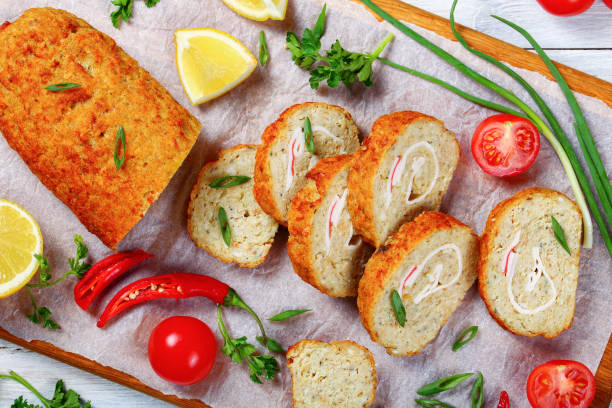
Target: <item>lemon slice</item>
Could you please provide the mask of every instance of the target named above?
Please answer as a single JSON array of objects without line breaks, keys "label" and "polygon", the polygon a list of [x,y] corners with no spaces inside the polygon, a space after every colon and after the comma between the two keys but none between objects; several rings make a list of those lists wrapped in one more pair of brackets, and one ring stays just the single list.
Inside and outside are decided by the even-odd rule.
[{"label": "lemon slice", "polygon": [[262,21],[270,18],[276,20],[283,20],[285,16],[287,4],[287,0],[222,0],[224,3],[241,16],[254,20]]},{"label": "lemon slice", "polygon": [[227,92],[245,80],[253,72],[258,62],[247,47],[231,35],[212,28],[201,28],[199,29],[183,29],[175,31],[176,56],[178,73],[184,89],[192,104],[197,105],[217,97]]},{"label": "lemon slice", "polygon": [[43,248],[42,236],[38,225],[34,218],[25,210],[16,204],[0,198],[0,298],[8,296],[16,292],[28,283],[38,269],[38,263],[33,254],[42,254]]}]

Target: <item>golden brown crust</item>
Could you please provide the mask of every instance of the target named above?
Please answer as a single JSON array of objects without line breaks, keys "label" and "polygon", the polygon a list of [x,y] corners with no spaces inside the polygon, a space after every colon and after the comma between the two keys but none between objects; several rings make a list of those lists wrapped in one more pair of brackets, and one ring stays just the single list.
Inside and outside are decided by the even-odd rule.
[{"label": "golden brown crust", "polygon": [[[494,308],[488,301],[489,298],[486,285],[488,271],[486,267],[488,263],[488,256],[492,251],[492,247],[493,241],[499,230],[501,216],[507,211],[511,209],[523,200],[528,200],[537,195],[552,197],[562,196],[572,203],[576,211],[581,214],[579,207],[563,193],[550,189],[537,187],[533,187],[521,191],[513,196],[503,200],[495,206],[489,215],[482,236],[480,243],[480,255],[478,263],[478,289],[481,297],[487,308],[492,318],[504,329],[514,334],[529,337],[534,337],[540,334],[527,335],[523,333],[519,333],[514,331],[505,324],[494,312]],[[554,338],[572,326],[573,318],[568,325],[552,335],[548,334],[542,334],[546,338]],[[577,247],[578,257],[580,253],[580,246]],[[575,303],[570,306],[575,310]],[[572,317],[574,314],[574,310],[572,310]]]},{"label": "golden brown crust", "polygon": [[[375,361],[371,352],[369,349],[351,340],[344,340],[340,341],[333,341],[327,344],[335,345],[345,343],[349,343],[363,350],[367,356],[368,360],[373,368],[373,371],[375,383],[373,387],[376,391],[378,383],[376,367]],[[309,343],[315,344],[324,343],[322,341],[314,339],[302,339],[297,343],[289,347],[286,354],[287,362],[288,365],[293,363],[293,354],[298,353],[300,348]],[[292,386],[293,406],[296,407],[295,394],[295,388],[294,379],[292,375]],[[375,392],[367,403],[365,405],[366,407],[370,406],[375,400]]]},{"label": "golden brown crust", "polygon": [[[261,138],[262,143],[257,152],[256,157],[256,162],[254,174],[254,195],[260,206],[265,212],[274,218],[282,225],[287,226],[287,222],[283,217],[281,210],[278,208],[277,203],[274,197],[273,184],[270,163],[270,154],[276,138],[287,125],[287,120],[297,111],[309,105],[319,105],[319,102],[308,102],[300,104],[296,104],[288,108],[280,115],[278,119],[266,128]],[[353,122],[352,115],[339,106],[334,105],[328,105],[328,107],[341,110]]]},{"label": "golden brown crust", "polygon": [[416,120],[425,119],[439,121],[435,118],[418,112],[410,111],[401,111],[382,116],[374,122],[371,132],[355,155],[356,156],[349,174],[349,184],[348,206],[356,233],[360,235],[368,242],[376,247],[381,245],[382,241],[374,223],[374,183],[377,172],[385,157],[386,152],[393,146],[406,127]]},{"label": "golden brown crust", "polygon": [[[271,246],[263,257],[254,261],[245,263],[239,262],[232,258],[226,258],[212,250],[212,249],[203,244],[199,244],[198,242],[192,234],[193,229],[191,226],[193,211],[192,207],[189,203],[187,217],[188,223],[187,228],[190,238],[196,245],[198,247],[208,252],[209,254],[223,262],[228,263],[235,263],[242,267],[249,268],[253,268],[263,263],[267,257],[267,256],[271,248]],[[231,154],[235,151],[245,148],[257,149],[260,145],[245,144],[241,144],[220,152],[217,160],[206,163],[201,169],[196,182],[192,188],[190,195],[190,203],[194,201],[198,195],[198,191],[206,170],[215,165],[226,155]]]},{"label": "golden brown crust", "polygon": [[[0,31],[0,128],[10,147],[16,151],[42,183],[72,210],[82,223],[106,245],[113,248],[143,216],[164,189],[191,149],[200,131],[200,123],[172,98],[168,91],[130,57],[108,36],[94,29],[84,21],[65,11],[49,8],[26,10],[23,15]],[[126,138],[126,161],[119,171],[114,164],[115,140],[119,126],[124,126]],[[61,82],[80,83],[81,87],[60,92],[51,92],[44,89],[48,85]]]},{"label": "golden brown crust", "polygon": [[462,223],[449,215],[439,212],[425,212],[412,221],[402,225],[398,231],[387,239],[384,245],[379,247],[367,264],[362,278],[359,284],[357,304],[362,322],[373,341],[378,342],[378,336],[373,328],[374,314],[373,316],[374,306],[378,300],[380,295],[384,291],[397,268],[401,265],[406,254],[410,252],[434,233],[443,230],[458,227],[468,229],[477,240],[478,237],[469,226]]},{"label": "golden brown crust", "polygon": [[315,212],[320,206],[332,181],[338,172],[350,165],[353,155],[342,155],[320,160],[305,176],[315,182],[308,184],[298,192],[291,202],[288,215],[289,238],[287,244],[288,253],[295,273],[308,283],[329,296],[334,296],[319,280],[314,270],[312,255],[312,242],[311,238],[312,222]]}]

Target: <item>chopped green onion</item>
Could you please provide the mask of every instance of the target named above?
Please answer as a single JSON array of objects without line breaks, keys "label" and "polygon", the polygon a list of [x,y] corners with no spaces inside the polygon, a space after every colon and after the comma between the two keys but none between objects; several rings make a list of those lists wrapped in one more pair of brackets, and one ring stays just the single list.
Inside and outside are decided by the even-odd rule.
[{"label": "chopped green onion", "polygon": [[551,220],[552,222],[554,235],[556,239],[569,255],[571,256],[571,252],[567,243],[566,238],[564,231],[562,227],[559,223],[554,216],[551,216]]},{"label": "chopped green onion", "polygon": [[402,301],[401,297],[397,291],[398,290],[393,290],[392,295],[391,301],[394,313],[396,317],[397,321],[401,327],[404,327],[406,319],[406,311]]},{"label": "chopped green onion", "polygon": [[265,34],[264,30],[260,31],[259,44],[259,61],[261,66],[265,66],[269,58],[269,56],[265,35]]},{"label": "chopped green onion", "polygon": [[481,408],[483,401],[483,395],[484,379],[482,373],[478,372],[476,379],[473,385],[471,396],[472,408]]},{"label": "chopped green onion", "polygon": [[427,396],[436,394],[453,388],[457,386],[469,378],[473,376],[473,373],[465,373],[461,374],[458,374],[440,379],[424,386],[417,390],[417,394],[424,396]]},{"label": "chopped green onion", "polygon": [[227,246],[230,247],[231,243],[231,232],[226,212],[223,207],[219,207],[218,214],[219,223],[223,239]]},{"label": "chopped green onion", "polygon": [[61,83],[58,83],[45,87],[46,90],[53,92],[57,92],[70,89],[76,88],[81,86],[80,84],[65,82]]},{"label": "chopped green onion", "polygon": [[270,318],[267,319],[270,321],[280,321],[288,319],[307,312],[312,311],[309,309],[300,309],[298,310],[287,310],[280,313]]},{"label": "chopped green onion", "polygon": [[315,152],[314,141],[312,129],[311,124],[309,117],[306,117],[305,121],[304,122],[304,129],[305,143],[307,150],[312,154],[316,153]]},{"label": "chopped green onion", "polygon": [[232,175],[228,176],[220,177],[212,181],[209,185],[209,187],[214,188],[228,188],[240,185],[247,182],[251,180],[251,177],[239,175]]},{"label": "chopped green onion", "polygon": [[[478,326],[471,326],[461,333],[452,347],[452,351],[456,351],[462,347],[474,338],[478,330]],[[466,340],[466,337],[469,333],[469,338],[468,336]]]},{"label": "chopped green onion", "polygon": [[[126,154],[125,149],[126,142],[125,138],[125,134],[124,130],[122,126],[120,126],[116,136],[115,143],[114,156],[114,160],[117,170],[121,169],[125,161]],[[121,142],[121,149],[122,155],[120,158],[119,151],[119,142]]]},{"label": "chopped green onion", "polygon": [[444,402],[434,399],[415,399],[415,402],[422,407],[427,408],[455,408],[454,406]]}]

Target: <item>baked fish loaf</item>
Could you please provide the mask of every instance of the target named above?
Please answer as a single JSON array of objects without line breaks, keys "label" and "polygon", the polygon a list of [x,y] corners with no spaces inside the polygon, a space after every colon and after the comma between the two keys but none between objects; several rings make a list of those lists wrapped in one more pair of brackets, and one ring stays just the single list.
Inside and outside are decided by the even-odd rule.
[{"label": "baked fish loaf", "polygon": [[456,168],[460,155],[459,145],[453,133],[446,129],[443,123],[432,117],[417,112],[403,111],[381,116],[374,124],[370,134],[357,154],[349,175],[349,187],[348,206],[357,233],[363,236],[365,240],[378,247],[404,223],[411,220],[424,211],[438,210]]},{"label": "baked fish loaf", "polygon": [[[319,159],[344,154],[351,154],[359,148],[359,131],[350,114],[340,107],[323,103],[309,102],[293,106],[284,111],[277,120],[266,128],[262,136],[262,144],[257,153],[254,178],[255,182],[254,191],[256,199],[264,210],[282,224],[287,226],[287,214],[290,201],[306,183],[305,176],[307,172]],[[310,120],[314,141],[314,154],[310,153],[305,144],[304,126],[307,116]]]},{"label": "baked fish loaf", "polygon": [[[529,188],[499,203],[490,213],[482,238],[478,269],[480,294],[493,318],[503,327],[511,332],[525,336],[541,335],[548,338],[555,337],[571,326],[575,305],[582,232],[582,219],[580,211],[574,202],[561,193],[553,190],[541,188]],[[566,251],[555,237],[552,216],[563,229],[570,254]]]},{"label": "baked fish loaf", "polygon": [[289,238],[287,248],[295,272],[305,281],[324,293],[336,297],[356,296],[359,279],[361,278],[365,264],[373,251],[372,247],[362,241],[361,237],[355,235],[346,204],[347,194],[348,173],[352,160],[352,155],[342,155],[321,160],[306,174],[307,184],[291,201],[288,217]]},{"label": "baked fish loaf", "polygon": [[[390,355],[403,356],[416,354],[433,339],[459,305],[476,278],[479,246],[479,239],[470,228],[448,215],[437,212],[425,212],[411,222],[405,224],[380,247],[367,264],[359,286],[357,302],[362,322],[372,339],[384,347]],[[405,327],[400,326],[394,313],[391,300],[394,289],[400,294],[406,313]]]},{"label": "baked fish loaf", "polygon": [[[208,186],[214,181],[227,176],[246,176],[252,178],[257,145],[239,145],[219,153],[218,160],[205,164],[199,174],[198,179],[192,190],[188,210],[188,230],[191,238],[197,246],[205,250],[218,259],[228,263],[234,262],[243,267],[254,267],[263,263],[271,247],[279,224],[260,208],[252,193],[253,183],[252,179],[242,184],[226,188],[213,188]],[[218,213],[221,206],[226,212],[231,235],[229,248],[223,238],[219,222]]]},{"label": "baked fish loaf", "polygon": [[332,407],[353,408],[367,408],[374,402],[377,385],[376,368],[372,354],[368,349],[354,342],[346,340],[328,343],[317,340],[305,339],[290,347],[286,355],[288,367],[292,376],[293,408],[328,408]]},{"label": "baked fish loaf", "polygon": [[[49,8],[28,9],[13,23],[5,23],[0,30],[0,130],[10,146],[18,153],[41,182],[72,210],[82,223],[106,245],[113,248],[144,215],[149,207],[166,187],[197,139],[201,126],[158,82],[108,36],[96,30],[84,21],[65,11]],[[114,161],[116,137],[121,125],[125,131],[126,146],[124,166],[118,170]],[[81,87],[57,92],[45,90],[46,86],[63,82],[78,83]]]}]

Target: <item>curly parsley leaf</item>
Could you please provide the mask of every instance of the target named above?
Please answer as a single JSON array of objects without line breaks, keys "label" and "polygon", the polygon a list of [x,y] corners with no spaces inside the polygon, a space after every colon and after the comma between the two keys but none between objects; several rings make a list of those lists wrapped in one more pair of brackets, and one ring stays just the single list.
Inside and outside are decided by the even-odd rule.
[{"label": "curly parsley leaf", "polygon": [[82,237],[76,233],[73,240],[77,246],[76,254],[75,258],[70,258],[68,259],[71,269],[66,273],[72,274],[76,276],[80,279],[82,279],[87,271],[91,268],[91,265],[85,262],[80,262],[88,256],[88,249],[83,243]]},{"label": "curly parsley leaf", "polygon": [[[110,2],[118,8],[111,13],[110,17],[114,27],[119,28],[120,21],[122,20],[126,22],[132,17],[133,0],[114,0]],[[160,0],[145,0],[145,5],[150,8],[156,5]]]},{"label": "curly parsley leaf", "polygon": [[39,265],[39,276],[40,282],[46,282],[50,280],[51,280],[52,276],[49,271],[49,264],[48,259],[41,254],[34,254],[34,256],[37,261]]},{"label": "curly parsley leaf", "polygon": [[39,405],[31,404],[23,397],[23,396],[19,396],[13,403],[10,408],[45,408]]},{"label": "curly parsley leaf", "polygon": [[44,397],[26,380],[13,371],[10,371],[8,375],[0,375],[0,378],[11,379],[19,383],[36,395],[43,404],[43,406],[31,404],[22,396],[16,399],[11,407],[12,408],[44,408],[71,408],[91,408],[91,403],[89,402],[82,403],[80,395],[75,391],[70,389],[66,390],[65,386],[62,380],[59,380],[56,384],[53,397],[50,399]]}]

